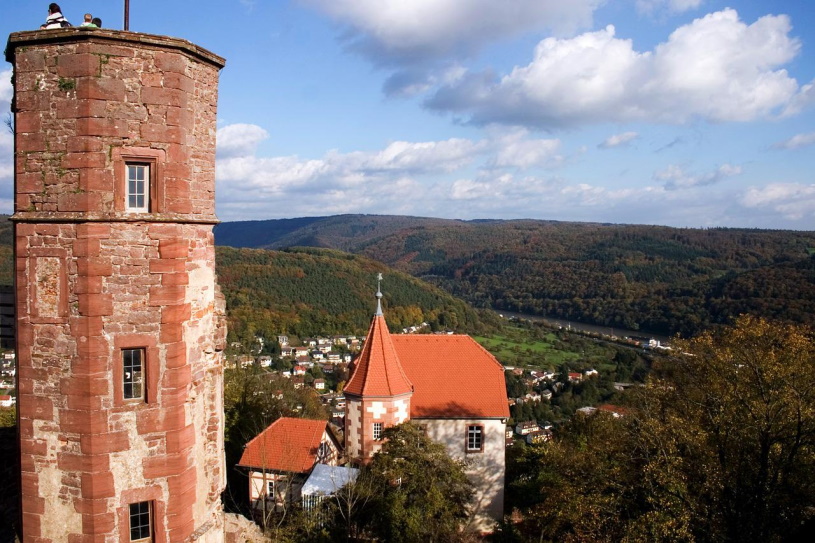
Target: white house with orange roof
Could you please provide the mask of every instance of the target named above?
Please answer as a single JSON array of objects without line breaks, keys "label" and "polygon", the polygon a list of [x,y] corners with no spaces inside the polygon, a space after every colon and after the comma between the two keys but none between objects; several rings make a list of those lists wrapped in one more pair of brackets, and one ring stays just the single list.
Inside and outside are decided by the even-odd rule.
[{"label": "white house with orange roof", "polygon": [[363,347],[344,390],[347,403],[345,433],[347,456],[362,462],[366,461],[382,446],[379,437],[384,428],[410,420],[425,428],[431,438],[446,445],[449,455],[465,463],[467,474],[475,486],[474,508],[469,527],[480,532],[490,532],[503,515],[505,472],[505,425],[509,415],[503,367],[492,355],[467,335],[390,335],[381,307],[381,292],[377,290],[377,308]]},{"label": "white house with orange roof", "polygon": [[337,465],[341,447],[328,427],[327,421],[281,417],[270,425],[246,445],[238,466],[248,471],[250,503],[257,508],[262,505],[277,506],[300,499],[300,489],[316,464]]}]

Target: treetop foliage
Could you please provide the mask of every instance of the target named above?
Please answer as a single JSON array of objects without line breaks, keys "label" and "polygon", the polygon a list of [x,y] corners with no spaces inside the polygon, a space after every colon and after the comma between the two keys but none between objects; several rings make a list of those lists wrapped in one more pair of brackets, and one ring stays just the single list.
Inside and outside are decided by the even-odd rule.
[{"label": "treetop foliage", "polygon": [[711,331],[677,345],[681,354],[656,366],[651,384],[634,392],[628,414],[618,419],[603,415],[576,417],[559,431],[552,444],[511,451],[508,502],[524,519],[516,528],[525,537],[545,541],[788,541],[807,533],[815,519],[815,353],[811,328],[777,323],[744,315],[733,326]]}]

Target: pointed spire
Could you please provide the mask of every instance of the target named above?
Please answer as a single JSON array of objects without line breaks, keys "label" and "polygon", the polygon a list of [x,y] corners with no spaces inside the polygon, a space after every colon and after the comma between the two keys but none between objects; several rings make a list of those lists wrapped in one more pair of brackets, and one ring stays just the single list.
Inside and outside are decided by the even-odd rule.
[{"label": "pointed spire", "polygon": [[375,316],[384,316],[381,305],[381,300],[383,296],[381,292],[381,282],[383,278],[382,273],[377,273],[377,290],[376,294],[377,302],[377,308]]},{"label": "pointed spire", "polygon": [[393,396],[412,392],[413,387],[404,372],[391,339],[381,306],[382,295],[380,285],[382,278],[381,272],[378,276],[377,299],[377,311],[372,320],[362,351],[356,361],[354,371],[344,389],[345,393],[370,396]]}]

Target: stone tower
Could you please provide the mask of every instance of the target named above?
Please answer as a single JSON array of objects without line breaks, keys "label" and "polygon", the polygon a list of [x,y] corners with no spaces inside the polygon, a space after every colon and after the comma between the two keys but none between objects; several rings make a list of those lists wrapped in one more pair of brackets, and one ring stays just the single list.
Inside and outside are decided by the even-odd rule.
[{"label": "stone tower", "polygon": [[411,401],[413,386],[405,374],[390,336],[381,307],[382,292],[378,289],[376,294],[377,298],[377,310],[374,316],[361,353],[356,360],[352,375],[344,389],[346,401],[346,422],[345,429],[346,451],[348,457],[357,461],[366,462],[381,448],[380,434],[385,428],[397,425],[410,419]]},{"label": "stone tower", "polygon": [[166,37],[101,29],[72,28],[14,33],[9,38],[5,56],[14,66],[15,174],[15,239],[19,420],[23,542],[224,541],[220,495],[224,485],[222,380],[223,300],[217,289],[214,267],[214,208],[217,83],[225,60],[186,41]]}]

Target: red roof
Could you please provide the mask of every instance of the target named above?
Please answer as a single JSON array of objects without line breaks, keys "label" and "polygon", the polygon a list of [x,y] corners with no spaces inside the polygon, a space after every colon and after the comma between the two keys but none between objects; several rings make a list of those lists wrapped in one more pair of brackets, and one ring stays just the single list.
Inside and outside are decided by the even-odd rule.
[{"label": "red roof", "polygon": [[247,444],[238,465],[255,468],[286,472],[305,473],[309,472],[316,462],[318,449],[327,426],[327,422],[323,420],[314,420],[283,417],[278,419]]},{"label": "red roof", "polygon": [[355,363],[355,368],[344,389],[345,393],[361,396],[394,396],[409,393],[413,390],[413,385],[404,372],[383,316],[379,313],[373,319],[362,351]]},{"label": "red roof", "polygon": [[468,335],[433,335],[411,334],[407,335],[393,335],[392,340],[407,375],[414,386],[414,393],[411,399],[411,417],[430,418],[470,417],[475,418],[509,418],[509,412],[503,366],[487,351]]}]

